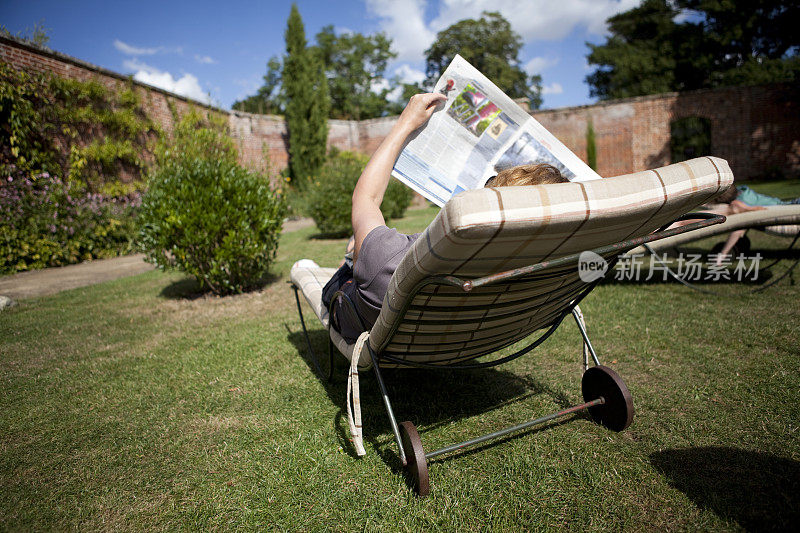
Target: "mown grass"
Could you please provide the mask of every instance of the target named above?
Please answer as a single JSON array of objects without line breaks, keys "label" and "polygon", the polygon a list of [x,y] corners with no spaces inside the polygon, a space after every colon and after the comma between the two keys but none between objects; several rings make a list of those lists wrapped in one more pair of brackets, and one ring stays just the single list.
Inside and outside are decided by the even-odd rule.
[{"label": "mown grass", "polygon": [[[603,362],[619,371],[630,387],[636,407],[635,423],[624,433],[611,433],[581,415],[477,450],[453,455],[431,463],[432,497],[414,498],[397,466],[391,433],[372,374],[361,377],[368,456],[356,459],[346,435],[344,366],[332,383],[321,382],[312,371],[287,279],[290,266],[300,256],[336,265],[346,240],[315,240],[313,227],[283,235],[272,281],[260,291],[225,299],[193,294],[194,285],[177,274],[150,273],[23,302],[0,315],[0,518],[1,529],[106,529],[467,530],[558,529],[581,530],[690,530],[787,529],[800,517],[800,391],[797,386],[800,366],[800,288],[787,281],[754,296],[732,283],[717,288],[727,296],[708,296],[668,283],[600,285],[582,304],[592,338]],[[574,324],[565,322],[556,334],[532,354],[495,369],[463,373],[388,372],[386,377],[399,418],[419,425],[427,449],[547,413],[579,398],[579,338]],[[430,208],[412,211],[396,225],[407,232],[423,229],[436,211]],[[754,248],[773,251],[787,243],[755,235]],[[311,321],[312,337],[317,350],[325,349],[325,333]]]}]

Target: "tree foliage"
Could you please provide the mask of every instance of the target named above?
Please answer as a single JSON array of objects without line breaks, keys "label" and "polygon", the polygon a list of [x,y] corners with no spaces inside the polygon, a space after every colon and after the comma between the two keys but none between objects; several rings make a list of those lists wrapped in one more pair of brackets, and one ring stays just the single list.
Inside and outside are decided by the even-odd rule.
[{"label": "tree foliage", "polygon": [[231,107],[235,110],[260,114],[283,114],[285,103],[283,93],[281,89],[282,73],[283,66],[280,57],[272,56],[267,63],[267,72],[263,77],[264,83],[258,90],[256,94],[247,97],[240,101],[236,101]]},{"label": "tree foliage", "polygon": [[[393,84],[384,78],[387,62],[397,55],[391,51],[391,40],[385,34],[365,35],[353,31],[337,35],[333,26],[326,26],[316,36],[316,44],[310,48],[323,66],[327,80],[330,99],[330,118],[359,120],[383,116],[389,113],[397,112],[396,105],[387,98]],[[283,76],[283,66],[280,58],[272,57],[267,64],[267,70],[262,87],[255,94],[233,104],[233,109],[260,114],[281,114],[285,111],[286,97],[282,86]]]},{"label": "tree foliage", "polygon": [[589,44],[588,62],[598,68],[587,77],[592,95],[605,99],[714,87],[765,83],[796,80],[800,65],[797,53],[800,45],[800,33],[793,31],[792,23],[800,18],[800,5],[787,0],[646,0],[641,5],[608,19],[610,34],[605,43],[598,45]]},{"label": "tree foliage", "polygon": [[286,100],[285,114],[289,138],[289,175],[296,186],[300,187],[319,171],[325,159],[328,129],[327,120],[330,105],[328,93],[328,87],[321,62],[307,46],[303,23],[296,4],[293,4],[285,32],[286,50],[282,76],[284,93]]},{"label": "tree foliage", "polygon": [[520,66],[518,56],[523,43],[520,36],[513,31],[509,22],[497,12],[488,12],[484,11],[479,19],[464,19],[438,33],[435,41],[426,52],[426,71],[428,84],[433,84],[456,55],[460,54],[512,98],[528,97],[530,101],[530,107],[536,109],[542,104],[540,75],[529,76]]},{"label": "tree foliage", "polygon": [[[332,237],[346,236],[352,233],[352,197],[355,186],[369,159],[366,155],[332,149],[318,176],[309,183],[300,200],[299,209],[307,216],[311,217],[322,234]],[[380,209],[386,221],[396,218],[401,218],[413,199],[413,191],[396,179],[391,179],[387,187]]]},{"label": "tree foliage", "polygon": [[383,83],[387,62],[397,55],[391,51],[391,40],[383,33],[366,36],[360,33],[352,32],[336,35],[332,25],[323,28],[316,36],[316,45],[313,49],[324,65],[331,99],[331,118],[350,119],[358,120],[383,116],[391,104],[386,97],[390,91],[387,83]]}]

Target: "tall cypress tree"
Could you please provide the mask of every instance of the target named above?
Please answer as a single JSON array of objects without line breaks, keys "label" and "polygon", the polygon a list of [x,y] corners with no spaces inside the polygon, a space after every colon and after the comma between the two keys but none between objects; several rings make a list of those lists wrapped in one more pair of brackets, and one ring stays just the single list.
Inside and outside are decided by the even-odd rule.
[{"label": "tall cypress tree", "polygon": [[595,133],[592,120],[590,119],[587,124],[586,137],[587,149],[587,164],[592,170],[597,171],[597,154]]},{"label": "tall cypress tree", "polygon": [[321,63],[307,46],[304,26],[296,4],[293,3],[285,32],[286,52],[282,76],[284,92],[287,100],[285,115],[289,137],[289,175],[295,185],[300,188],[318,172],[324,162],[328,129],[327,121],[330,105],[327,83]]}]

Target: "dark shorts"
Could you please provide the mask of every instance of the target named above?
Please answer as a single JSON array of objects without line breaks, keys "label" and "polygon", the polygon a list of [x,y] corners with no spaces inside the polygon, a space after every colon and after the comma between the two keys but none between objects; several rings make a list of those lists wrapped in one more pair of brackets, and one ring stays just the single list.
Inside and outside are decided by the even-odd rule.
[{"label": "dark shorts", "polygon": [[332,324],[348,343],[353,343],[363,331],[371,329],[377,319],[392,276],[404,255],[421,234],[406,235],[384,226],[378,226],[365,237],[350,278],[347,274],[346,264],[340,268],[323,291],[323,302],[327,291],[331,297],[339,289],[352,301],[357,317],[349,311],[350,306],[341,298],[334,302]]}]

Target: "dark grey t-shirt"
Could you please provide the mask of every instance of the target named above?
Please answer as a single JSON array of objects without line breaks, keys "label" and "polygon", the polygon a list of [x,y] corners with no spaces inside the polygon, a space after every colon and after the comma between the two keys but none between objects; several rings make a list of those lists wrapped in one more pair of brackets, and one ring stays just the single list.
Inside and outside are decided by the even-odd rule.
[{"label": "dark grey t-shirt", "polygon": [[[402,234],[384,225],[375,228],[364,238],[353,272],[354,279],[342,286],[342,290],[354,303],[367,331],[372,328],[378,317],[391,277],[405,254],[420,235],[419,233],[411,235]],[[340,332],[349,343],[354,342],[363,329],[337,301],[335,310]]]}]

